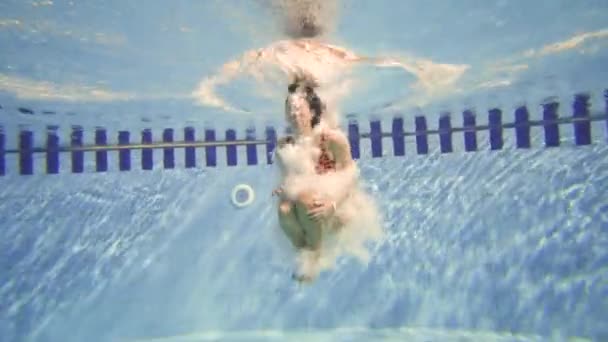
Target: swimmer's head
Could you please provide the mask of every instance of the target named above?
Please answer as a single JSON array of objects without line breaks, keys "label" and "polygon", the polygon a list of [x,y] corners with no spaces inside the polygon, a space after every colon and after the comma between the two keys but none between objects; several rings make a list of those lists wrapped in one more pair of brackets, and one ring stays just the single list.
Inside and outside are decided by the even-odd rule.
[{"label": "swimmer's head", "polygon": [[286,33],[293,38],[313,38],[321,35],[324,31],[323,27],[318,23],[314,17],[310,16],[304,16],[292,21],[288,26],[287,24]]},{"label": "swimmer's head", "polygon": [[339,0],[256,0],[268,5],[278,17],[283,33],[293,39],[312,39],[317,38],[328,33],[334,29],[336,24],[339,8]]},{"label": "swimmer's head", "polygon": [[323,112],[323,104],[319,97],[316,93],[314,89],[318,84],[312,80],[312,82],[308,79],[304,79],[297,77],[288,87],[288,94],[295,94],[296,92],[300,92],[304,98],[309,109],[311,116],[311,127],[314,127],[320,123]]}]

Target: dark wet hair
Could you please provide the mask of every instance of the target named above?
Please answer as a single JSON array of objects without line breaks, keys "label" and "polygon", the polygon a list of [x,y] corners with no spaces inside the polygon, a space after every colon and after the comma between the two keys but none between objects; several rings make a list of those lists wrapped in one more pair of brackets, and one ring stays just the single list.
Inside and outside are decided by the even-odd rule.
[{"label": "dark wet hair", "polygon": [[[314,90],[313,86],[305,85],[306,100],[312,113],[311,126],[314,127],[320,123],[323,110],[323,105],[321,100]],[[291,95],[295,92],[300,84],[296,81],[288,86],[288,91]]]},{"label": "dark wet hair", "polygon": [[290,84],[288,87],[288,92],[291,94],[295,92],[297,90],[298,84],[294,82],[295,83]]},{"label": "dark wet hair", "polygon": [[312,87],[306,87],[306,95],[307,93],[306,99],[313,114],[311,122],[312,127],[314,127],[320,123],[323,108],[321,100],[316,93]]}]

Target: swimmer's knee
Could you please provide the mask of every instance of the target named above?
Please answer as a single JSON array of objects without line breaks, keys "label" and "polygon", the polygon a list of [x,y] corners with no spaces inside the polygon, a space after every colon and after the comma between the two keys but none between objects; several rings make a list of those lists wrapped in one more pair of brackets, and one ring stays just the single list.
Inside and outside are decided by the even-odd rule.
[{"label": "swimmer's knee", "polygon": [[279,204],[279,213],[282,215],[288,215],[292,213],[293,211],[293,204],[287,201],[284,201]]},{"label": "swimmer's knee", "polygon": [[299,194],[296,201],[302,204],[307,207],[310,207],[314,198],[314,193],[310,192],[303,192]]}]

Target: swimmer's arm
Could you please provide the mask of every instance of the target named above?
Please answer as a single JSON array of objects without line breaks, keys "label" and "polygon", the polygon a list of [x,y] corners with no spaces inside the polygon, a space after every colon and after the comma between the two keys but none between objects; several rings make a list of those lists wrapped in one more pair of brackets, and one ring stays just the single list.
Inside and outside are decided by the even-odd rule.
[{"label": "swimmer's arm", "polygon": [[277,140],[277,147],[273,152],[274,160],[276,160],[278,165],[280,169],[283,173],[285,170],[285,165],[278,150],[289,144],[293,144],[294,140],[293,136],[284,136],[286,137],[282,137]]},{"label": "swimmer's arm", "polygon": [[[351,167],[355,168],[355,163],[352,157],[350,145],[346,136],[339,131],[330,131],[327,136],[329,142],[336,161],[338,170],[343,170]],[[351,188],[355,186],[356,182],[356,177],[353,178],[347,191],[340,191],[338,194],[334,205],[338,205],[346,199],[350,193]]]},{"label": "swimmer's arm", "polygon": [[339,170],[354,166],[355,162],[352,158],[351,149],[349,142],[345,135],[339,131],[335,130],[331,130],[325,133],[329,143],[337,165],[336,165]]}]

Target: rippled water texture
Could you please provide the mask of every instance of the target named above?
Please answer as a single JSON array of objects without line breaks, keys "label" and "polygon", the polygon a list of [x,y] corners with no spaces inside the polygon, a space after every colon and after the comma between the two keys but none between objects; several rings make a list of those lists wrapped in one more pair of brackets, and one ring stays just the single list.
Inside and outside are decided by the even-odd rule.
[{"label": "rippled water texture", "polygon": [[[374,248],[374,257],[367,267],[345,258],[334,272],[325,273],[313,286],[299,288],[290,279],[289,255],[275,224],[274,205],[269,196],[277,171],[267,167],[200,171],[134,172],[128,174],[36,176],[24,180],[11,176],[3,180],[0,207],[3,228],[1,241],[3,277],[0,328],[7,340],[23,339],[76,341],[158,337],[206,332],[218,334],[242,331],[253,340],[267,336],[254,331],[261,329],[285,335],[310,328],[329,339],[336,328],[367,327],[358,336],[427,336],[467,333],[472,342],[475,331],[520,334],[525,337],[502,336],[508,340],[541,340],[550,336],[575,336],[605,338],[608,333],[602,322],[608,313],[606,302],[608,250],[607,148],[600,144],[592,147],[450,154],[360,161],[364,179],[383,210],[388,237]],[[229,192],[237,182],[250,183],[257,193],[255,204],[237,211],[228,201]],[[425,327],[413,332],[406,327]]]}]

